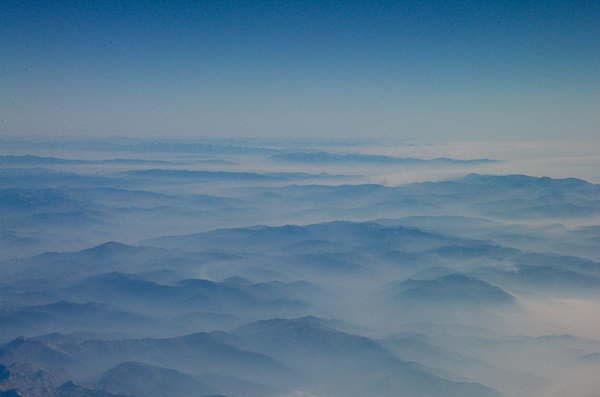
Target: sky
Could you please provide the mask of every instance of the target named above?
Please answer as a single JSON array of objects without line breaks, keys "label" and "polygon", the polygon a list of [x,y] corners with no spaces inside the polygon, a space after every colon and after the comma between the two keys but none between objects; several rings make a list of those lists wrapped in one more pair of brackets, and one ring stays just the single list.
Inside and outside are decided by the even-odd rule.
[{"label": "sky", "polygon": [[14,1],[0,2],[0,135],[23,137],[83,136],[88,137],[306,137],[351,138],[382,137],[395,139],[512,141],[561,140],[596,140],[600,132],[600,1],[313,1]]}]

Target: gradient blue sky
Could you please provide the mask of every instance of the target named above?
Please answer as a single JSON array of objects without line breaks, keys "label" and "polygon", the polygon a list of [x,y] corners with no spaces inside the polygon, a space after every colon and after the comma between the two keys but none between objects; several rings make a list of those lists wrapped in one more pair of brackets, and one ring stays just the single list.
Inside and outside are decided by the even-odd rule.
[{"label": "gradient blue sky", "polygon": [[252,137],[381,137],[434,140],[498,140],[597,139],[600,135],[600,1],[346,1],[183,1],[179,2],[93,1],[3,1],[0,6],[0,134],[7,136]]}]

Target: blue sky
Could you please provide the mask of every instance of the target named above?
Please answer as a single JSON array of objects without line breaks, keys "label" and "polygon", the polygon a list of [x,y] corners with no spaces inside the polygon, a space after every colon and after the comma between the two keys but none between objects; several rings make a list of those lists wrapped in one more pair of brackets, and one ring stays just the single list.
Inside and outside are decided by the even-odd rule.
[{"label": "blue sky", "polygon": [[600,2],[504,1],[347,1],[201,1],[175,2],[13,1],[0,4],[0,134],[14,136],[289,137],[381,137],[434,140],[501,140],[596,139],[600,130]]}]

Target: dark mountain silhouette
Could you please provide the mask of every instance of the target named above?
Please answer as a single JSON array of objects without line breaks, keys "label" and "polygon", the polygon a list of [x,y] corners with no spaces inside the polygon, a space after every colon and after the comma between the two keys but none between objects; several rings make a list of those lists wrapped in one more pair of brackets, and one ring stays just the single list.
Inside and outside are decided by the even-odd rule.
[{"label": "dark mountain silhouette", "polygon": [[[425,396],[435,392],[439,395],[470,396],[501,396],[501,394],[480,384],[449,381],[432,374],[425,367],[400,360],[372,339],[337,331],[324,325],[320,319],[308,317],[294,320],[276,319],[256,322],[237,329],[234,333],[242,339],[240,343],[286,362],[307,372],[309,377],[335,384],[338,392],[342,391],[348,395],[362,395],[366,393],[374,395],[391,395],[401,389],[406,395]],[[398,383],[388,389],[384,387],[393,381]]]},{"label": "dark mountain silhouette", "polygon": [[351,154],[337,154],[319,151],[320,152],[298,152],[278,154],[268,158],[274,161],[296,163],[373,163],[388,164],[411,165],[416,165],[455,164],[470,164],[493,163],[497,160],[482,159],[472,160],[459,160],[442,157],[428,160],[413,158],[401,158],[389,156],[379,155]]},{"label": "dark mountain silhouette", "polygon": [[75,363],[71,354],[60,347],[29,338],[20,337],[10,342],[5,344],[0,347],[0,363],[9,367],[15,364],[28,366],[32,366],[49,373],[60,379],[64,379],[69,373],[68,368]]},{"label": "dark mountain silhouette", "polygon": [[0,165],[34,165],[57,164],[61,165],[70,164],[129,164],[133,165],[148,164],[174,164],[168,161],[154,160],[130,159],[93,160],[69,159],[50,157],[44,157],[32,155],[17,156],[9,155],[0,156]]},{"label": "dark mountain silhouette", "polygon": [[137,330],[150,327],[155,321],[145,316],[132,313],[115,306],[92,302],[82,304],[62,300],[51,304],[22,307],[7,307],[0,309],[0,329],[3,334],[3,338],[14,337],[24,334],[28,336],[54,331],[88,330],[101,331],[115,331],[124,329]]},{"label": "dark mountain silhouette", "polygon": [[389,293],[394,294],[391,296],[401,302],[408,301],[427,304],[434,304],[442,306],[447,305],[512,305],[516,303],[516,299],[510,294],[498,287],[473,277],[457,273],[451,274],[431,279],[422,279],[420,280],[410,279],[397,283],[389,289]]},{"label": "dark mountain silhouette", "polygon": [[242,349],[231,344],[231,335],[220,332],[211,333],[197,333],[181,337],[161,339],[133,339],[113,341],[101,341],[93,340],[87,341],[78,346],[73,346],[72,354],[80,360],[92,365],[108,368],[127,361],[142,362],[151,365],[164,366],[181,371],[197,374],[208,372],[225,375],[237,376],[244,378],[250,376],[256,379],[290,379],[291,373],[284,365],[267,356]]},{"label": "dark mountain silhouette", "polygon": [[259,250],[271,250],[306,241],[327,241],[331,243],[339,243],[349,246],[360,247],[364,249],[375,249],[400,250],[414,246],[437,247],[454,240],[442,235],[411,228],[382,226],[374,223],[366,223],[344,222],[342,221],[308,225],[304,227],[288,225],[280,227],[270,227],[262,226],[251,228],[224,229],[211,232],[181,236],[162,237],[157,239],[144,240],[144,244],[169,248],[180,248],[189,250],[226,249],[232,252],[255,252]]},{"label": "dark mountain silhouette", "polygon": [[179,397],[194,397],[207,395],[216,393],[217,390],[193,377],[172,369],[163,368],[149,365],[137,362],[124,362],[109,370],[98,383],[99,387],[116,392],[137,397],[162,397],[166,396]]},{"label": "dark mountain silhouette", "polygon": [[239,259],[239,256],[218,252],[202,252],[190,253],[177,250],[169,250],[153,247],[137,247],[115,242],[108,242],[91,248],[75,252],[68,252],[62,253],[50,252],[24,259],[17,259],[0,262],[0,269],[5,270],[7,274],[15,278],[25,278],[30,274],[51,279],[57,279],[63,282],[75,280],[104,273],[114,272],[123,273],[131,272],[142,273],[149,273],[168,269],[178,271],[185,274],[198,267],[198,265],[219,261],[231,261]]},{"label": "dark mountain silhouette", "polygon": [[154,180],[161,179],[171,181],[179,179],[223,182],[232,181],[243,182],[247,181],[254,182],[266,182],[289,181],[316,178],[320,178],[330,176],[325,174],[321,174],[313,175],[305,173],[287,173],[283,172],[262,174],[258,173],[240,172],[212,171],[176,170],[168,169],[151,169],[149,170],[128,171],[123,174],[132,178],[150,178]]},{"label": "dark mountain silhouette", "polygon": [[0,364],[0,391],[7,391],[12,389],[16,389],[22,391],[32,388],[40,389],[43,388],[54,388],[63,383],[64,380],[52,374],[30,364],[13,364],[7,367],[7,366]]},{"label": "dark mountain silhouette", "polygon": [[97,390],[89,388],[70,381],[65,383],[56,389],[56,397],[130,397],[129,395],[125,395],[117,394],[104,390]]}]

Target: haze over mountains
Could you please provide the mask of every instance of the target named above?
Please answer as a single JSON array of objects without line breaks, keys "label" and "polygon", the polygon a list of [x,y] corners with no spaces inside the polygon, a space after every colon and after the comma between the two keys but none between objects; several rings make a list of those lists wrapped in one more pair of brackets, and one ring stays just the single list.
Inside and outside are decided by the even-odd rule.
[{"label": "haze over mountains", "polygon": [[[600,389],[600,328],[595,320],[600,314],[600,185],[576,178],[543,177],[490,172],[510,165],[510,159],[404,155],[406,146],[390,156],[390,147],[377,153],[372,146],[334,142],[281,145],[162,142],[113,143],[107,142],[26,143],[14,141],[3,148],[0,165],[0,396],[54,397],[165,396],[289,397],[396,396],[597,396]],[[429,181],[398,185],[388,182],[409,175],[437,175]]]}]

